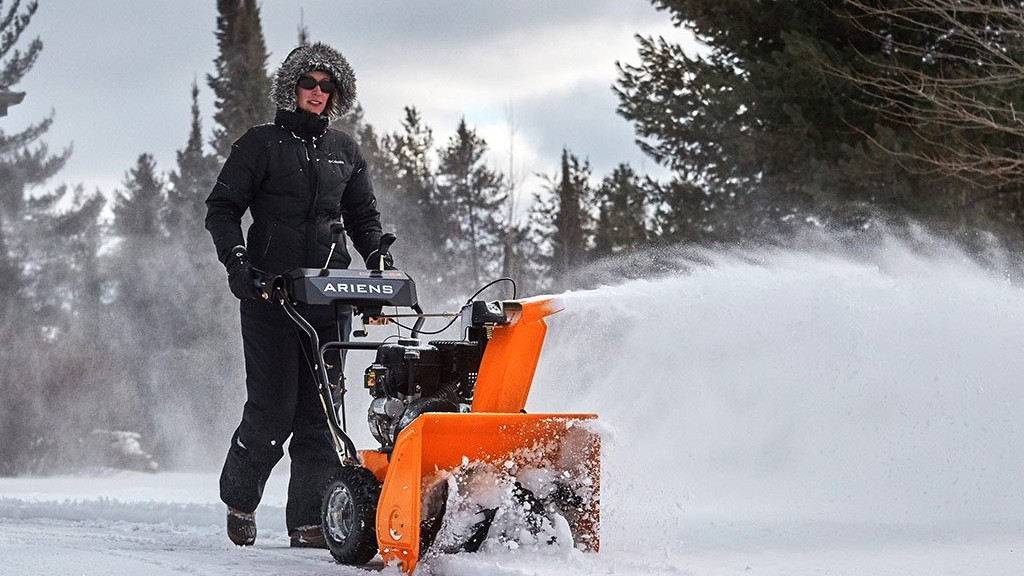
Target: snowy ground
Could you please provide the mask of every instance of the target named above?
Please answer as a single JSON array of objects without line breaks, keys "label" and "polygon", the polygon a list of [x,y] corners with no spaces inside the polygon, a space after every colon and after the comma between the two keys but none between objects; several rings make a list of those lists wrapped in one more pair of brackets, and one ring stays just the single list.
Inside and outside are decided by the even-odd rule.
[{"label": "snowy ground", "polygon": [[[796,575],[941,575],[1018,576],[1024,572],[1024,530],[1020,525],[991,524],[954,527],[836,523],[823,520],[754,517],[739,502],[727,507],[709,503],[700,506],[636,507],[614,502],[623,509],[606,511],[605,548],[599,555],[545,550],[494,551],[426,559],[417,573],[455,575],[505,574],[516,575],[662,574],[791,576]],[[324,550],[290,550],[283,528],[281,503],[260,508],[260,539],[252,549],[235,548],[223,534],[223,511],[215,493],[215,474],[148,474],[120,472],[91,478],[7,479],[0,482],[0,573],[7,575],[251,575],[256,574],[324,576],[364,574],[366,569],[338,566]],[[381,570],[378,560],[368,568]],[[400,573],[391,565],[386,572]]]},{"label": "snowy ground", "polygon": [[[809,519],[759,518],[742,509],[742,501],[727,507],[708,503],[703,506],[638,507],[607,511],[605,548],[599,555],[545,550],[494,551],[435,558],[422,562],[417,573],[455,575],[499,574],[518,575],[658,574],[791,576],[796,575],[1019,575],[1024,573],[1024,529],[1019,525],[994,524],[943,528],[937,526],[848,524]],[[324,550],[290,550],[283,528],[281,503],[260,509],[260,537],[252,549],[238,549],[223,537],[223,510],[216,497],[214,474],[148,474],[120,472],[91,478],[6,479],[0,482],[0,573],[7,575],[248,575],[257,574],[325,576],[364,574],[366,569],[338,566]],[[379,560],[368,567],[380,570]],[[393,565],[386,572],[399,574]]]},{"label": "snowy ground", "polygon": [[[529,407],[533,411],[598,411],[605,429],[602,492],[602,552],[597,554],[547,549],[496,550],[425,559],[418,574],[588,575],[593,574],[795,576],[1021,576],[1024,572],[1024,453],[1020,424],[1024,414],[1024,291],[1013,283],[968,264],[951,249],[930,257],[914,256],[897,244],[857,261],[824,253],[782,252],[742,256],[716,255],[687,274],[567,295],[568,310],[554,317]],[[237,549],[223,536],[223,511],[216,494],[216,473],[108,473],[85,477],[0,479],[0,575],[364,575],[366,569],[336,566],[324,550],[289,550],[283,526],[284,467],[278,468],[257,518],[261,530],[256,547]]]}]

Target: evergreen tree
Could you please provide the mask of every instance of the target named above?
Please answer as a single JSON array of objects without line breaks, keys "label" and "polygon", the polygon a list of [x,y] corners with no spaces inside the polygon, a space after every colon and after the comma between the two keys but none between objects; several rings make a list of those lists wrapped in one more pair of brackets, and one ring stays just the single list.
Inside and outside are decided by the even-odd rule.
[{"label": "evergreen tree", "polygon": [[[94,312],[104,307],[103,292],[106,279],[100,258],[104,236],[100,221],[101,213],[107,203],[106,197],[97,190],[90,194],[85,191],[83,186],[79,185],[71,189],[71,206],[56,213],[51,231],[60,242],[64,263],[60,269],[62,282],[68,286],[69,299],[63,304],[75,312],[75,324],[84,324],[88,328],[90,314],[81,313],[88,310]],[[64,196],[64,188],[58,190],[57,198]],[[86,329],[84,334],[94,334],[97,332]]]},{"label": "evergreen tree", "polygon": [[848,8],[845,2],[810,0],[751,3],[741,0],[704,3],[675,0],[651,0],[656,6],[670,12],[676,24],[686,26],[709,50],[700,56],[688,57],[680,46],[661,39],[640,38],[640,65],[620,65],[618,88],[621,114],[635,123],[643,148],[657,160],[677,171],[679,179],[698,184],[708,197],[702,236],[725,239],[750,237],[808,219],[848,219],[871,207],[911,214],[928,213],[939,199],[925,193],[934,187],[873,144],[885,133],[905,141],[905,135],[887,130],[893,126],[870,107],[870,97],[851,82],[829,71],[835,69],[857,70],[869,66],[862,55],[880,50],[880,45],[842,15]]},{"label": "evergreen tree", "polygon": [[259,3],[254,0],[217,0],[218,17],[216,34],[219,53],[215,61],[216,74],[207,76],[207,81],[215,96],[215,109],[214,120],[218,126],[214,129],[212,144],[214,151],[222,158],[226,158],[234,141],[252,126],[265,123],[273,119],[274,109],[269,100],[270,82],[267,70],[268,56],[261,25]]},{"label": "evergreen tree", "polygon": [[192,121],[190,133],[185,147],[177,152],[177,169],[170,174],[163,220],[168,232],[168,240],[160,249],[167,248],[173,255],[161,263],[169,277],[173,277],[178,288],[192,297],[174,302],[179,311],[163,324],[170,336],[171,345],[178,348],[189,348],[206,332],[217,332],[220,325],[210,320],[217,317],[216,310],[227,302],[231,295],[226,291],[211,288],[223,288],[223,267],[217,260],[208,233],[205,229],[206,199],[215,182],[219,169],[217,157],[204,153],[201,123],[197,99],[198,89],[194,82],[192,89]]},{"label": "evergreen tree", "polygon": [[[373,126],[366,122],[364,109],[357,101],[350,111],[337,119],[331,124],[331,128],[344,132],[353,137],[359,146],[367,165],[372,180],[375,184],[387,180],[381,172],[382,169],[393,164],[385,157],[388,153],[384,148],[384,138],[380,137]],[[387,138],[392,139],[393,135]]]},{"label": "evergreen tree", "polygon": [[415,108],[407,106],[401,132],[387,134],[381,139],[379,165],[374,167],[375,188],[385,229],[395,230],[400,239],[394,248],[398,267],[411,272],[427,289],[423,292],[428,297],[435,292],[434,287],[440,285],[447,276],[444,272],[449,264],[444,257],[445,244],[444,215],[438,204],[434,168],[431,158],[434,142],[432,129],[425,125],[420,114]]},{"label": "evergreen tree", "polygon": [[309,30],[304,21],[304,13],[300,8],[300,23],[298,27],[297,40],[298,38],[298,46],[308,46],[310,43],[310,35]]},{"label": "evergreen tree", "polygon": [[387,166],[388,162],[385,158],[386,151],[383,147],[382,139],[377,134],[373,126],[362,121],[362,108],[357,104],[353,113],[345,116],[342,120],[353,117],[354,121],[350,133],[355,139],[359,145],[371,174],[375,174],[383,167]]},{"label": "evergreen tree", "polygon": [[501,210],[506,200],[502,176],[485,165],[483,158],[487,150],[486,142],[467,126],[463,118],[448,145],[441,151],[437,177],[437,205],[444,220],[434,223],[445,231],[446,251],[451,267],[448,271],[452,278],[470,289],[480,286],[482,279],[495,277],[501,272],[505,226],[501,219]]},{"label": "evergreen tree", "polygon": [[[174,329],[181,314],[181,300],[168,296],[177,293],[178,281],[172,270],[182,260],[179,246],[169,242],[160,218],[166,209],[165,183],[157,171],[153,156],[144,153],[139,156],[135,166],[127,171],[121,189],[116,192],[113,204],[114,220],[111,227],[121,240],[109,256],[110,266],[114,273],[113,301],[120,314],[112,318],[110,329],[120,363],[127,373],[124,377],[132,395],[148,406],[158,406],[161,357],[174,347]],[[137,431],[159,443],[156,452],[162,456],[166,454],[168,439],[157,436],[155,412],[147,410],[145,420],[139,423]]]},{"label": "evergreen tree", "polygon": [[[390,159],[393,172],[393,196],[396,203],[394,212],[398,220],[423,234],[428,227],[426,222],[431,222],[433,214],[427,213],[435,211],[432,206],[436,193],[433,164],[431,158],[434,143],[433,130],[424,124],[421,115],[415,108],[407,107],[402,125],[402,132],[389,135],[384,140],[384,146]],[[440,247],[440,242],[431,242],[431,247]]]},{"label": "evergreen tree", "polygon": [[[135,387],[129,383],[123,368],[139,361],[135,356],[125,355],[117,325],[111,321],[121,310],[110,300],[120,268],[111,269],[101,253],[105,238],[98,219],[107,199],[98,191],[88,194],[80,184],[74,187],[62,186],[51,193],[33,196],[28,205],[29,218],[47,232],[47,241],[28,258],[38,270],[31,279],[38,309],[35,320],[46,326],[49,344],[39,351],[36,361],[48,367],[36,393],[47,399],[46,411],[40,416],[42,427],[36,434],[37,446],[33,449],[45,459],[31,465],[38,471],[74,470],[103,463],[103,446],[91,445],[88,439],[97,430],[144,430],[148,412],[141,409]],[[60,431],[53,431],[49,423],[56,416],[64,423]],[[68,383],[73,383],[76,394],[66,394]],[[67,443],[68,436],[78,439],[77,443]]]},{"label": "evergreen tree", "polygon": [[[648,182],[649,196],[656,202],[653,217],[653,236],[663,241],[673,242],[696,243],[710,235],[705,227],[713,226],[706,217],[714,208],[707,202],[708,196],[696,183],[676,177],[665,183]],[[735,230],[739,224],[724,226]]]},{"label": "evergreen tree", "polygon": [[620,164],[611,174],[605,178],[596,193],[598,208],[598,216],[594,239],[594,249],[597,256],[605,256],[636,248],[647,241],[648,231],[646,223],[647,215],[647,192],[634,170],[628,164]]},{"label": "evergreen tree", "polygon": [[526,292],[534,292],[563,288],[571,281],[570,276],[574,269],[585,263],[591,254],[595,219],[590,210],[594,203],[594,192],[590,184],[591,171],[589,163],[581,161],[567,149],[563,149],[559,173],[555,176],[548,176],[544,193],[534,194],[534,201],[529,210],[527,223],[516,244],[521,266],[521,283]]},{"label": "evergreen tree", "polygon": [[396,164],[386,148],[386,139],[389,143],[394,136],[379,137],[375,128],[364,120],[364,112],[361,106],[357,103],[350,112],[334,122],[332,128],[346,132],[355,139],[359,146],[367,166],[381,213],[382,222],[385,232],[402,232],[395,228],[398,219],[394,212],[399,209],[394,194]]},{"label": "evergreen tree", "polygon": [[164,182],[157,172],[155,161],[151,154],[143,153],[138,157],[136,166],[128,171],[123,182],[123,189],[116,191],[113,207],[115,231],[125,236],[145,238],[155,238],[163,234],[160,217],[164,209],[165,199]]},{"label": "evergreen tree", "polygon": [[[218,261],[209,235],[205,228],[205,200],[213,186],[219,170],[218,158],[204,152],[197,86],[193,82],[192,93],[191,127],[185,147],[177,152],[177,167],[169,176],[166,205],[163,211],[168,238],[155,240],[148,253],[139,253],[124,245],[115,256],[121,265],[123,286],[132,286],[131,296],[122,290],[122,306],[140,310],[131,316],[148,322],[156,316],[160,316],[159,324],[148,328],[147,342],[130,342],[123,345],[145,357],[130,379],[141,393],[162,399],[148,412],[154,448],[161,462],[171,466],[208,455],[202,453],[206,438],[230,435],[221,409],[237,394],[239,377],[233,374],[241,364],[240,347],[232,346],[238,338],[237,301],[226,287],[224,266]],[[197,433],[187,441],[190,450],[182,450],[181,414],[187,414]],[[129,329],[138,330],[141,326],[128,323]],[[142,239],[143,246],[153,241]]]},{"label": "evergreen tree", "polygon": [[510,250],[519,255],[520,275],[515,277],[525,293],[537,293],[552,290],[556,285],[553,270],[554,239],[557,233],[555,218],[559,211],[558,198],[554,191],[558,188],[555,178],[548,177],[546,188],[542,193],[535,193],[527,215],[527,219],[520,242],[515,242]]},{"label": "evergreen tree", "polygon": [[82,321],[80,313],[86,310],[94,312],[100,307],[102,291],[102,273],[99,263],[102,234],[98,218],[106,202],[105,197],[97,191],[88,195],[81,185],[74,187],[63,185],[51,192],[32,196],[26,203],[24,218],[36,230],[33,243],[22,251],[21,258],[31,264],[31,273],[25,280],[26,287],[33,296],[33,305],[40,322],[66,330],[69,324]]},{"label": "evergreen tree", "polygon": [[21,297],[21,274],[20,267],[5,237],[4,227],[0,227],[0,293],[7,295],[6,302],[0,303],[0,311],[6,316],[9,308],[13,307]]},{"label": "evergreen tree", "polygon": [[[97,217],[105,202],[101,194],[86,194],[81,187],[63,186],[49,193],[28,193],[58,172],[70,155],[70,148],[54,156],[40,140],[52,124],[52,116],[15,134],[0,133],[0,287],[5,296],[0,304],[0,393],[4,400],[0,405],[0,475],[66,471],[81,451],[81,444],[67,440],[85,438],[93,428],[125,429],[140,412],[129,392],[119,388],[120,377],[106,362],[111,357],[106,338],[99,338],[103,301],[102,271],[98,256],[102,240]],[[0,1],[0,91],[16,86],[33,66],[43,46],[37,37],[22,50],[17,47],[38,6],[34,0],[23,5],[17,1],[5,11]]]},{"label": "evergreen tree", "polygon": [[29,1],[22,11],[18,0],[4,13],[2,3],[0,3],[0,90],[7,90],[19,83],[26,73],[31,69],[43,47],[42,41],[38,37],[30,41],[24,52],[17,48],[20,39],[38,8],[38,2],[34,0]]},{"label": "evergreen tree", "polygon": [[214,184],[219,170],[219,164],[216,157],[205,153],[203,149],[202,128],[198,99],[198,86],[193,81],[192,90],[191,127],[185,148],[177,151],[177,169],[170,174],[166,206],[163,218],[166,226],[172,237],[180,238],[185,245],[198,247],[197,241],[202,240],[201,245],[205,247],[209,244],[204,225],[205,215],[205,200]]},{"label": "evergreen tree", "polygon": [[[46,145],[38,140],[49,130],[53,120],[52,116],[11,135],[0,129],[0,241],[6,248],[0,255],[0,267],[14,271],[19,268],[10,251],[19,249],[17,245],[31,242],[32,230],[23,230],[21,225],[24,214],[27,190],[46,181],[62,168],[70,154],[70,148],[57,155],[51,155]],[[38,7],[38,3],[33,1],[26,4],[23,11],[18,1],[5,11],[0,3],[0,90],[7,90],[17,85],[31,69],[44,45],[39,38],[32,39],[24,50],[18,48],[21,39]],[[3,293],[15,295],[17,282],[15,274],[0,281],[13,284]]]},{"label": "evergreen tree", "polygon": [[567,150],[563,148],[560,177],[553,191],[555,198],[552,238],[552,274],[558,278],[563,278],[587,260],[593,228],[593,216],[588,208],[593,205],[593,191],[590,184],[591,169],[587,161],[582,162]]},{"label": "evergreen tree", "polygon": [[[13,329],[20,331],[38,331],[31,318],[24,315],[30,294],[25,290],[27,280],[24,275],[30,254],[56,250],[47,236],[49,230],[30,214],[28,191],[42,184],[61,169],[70,155],[70,148],[57,155],[50,154],[48,147],[39,140],[50,129],[53,115],[16,133],[9,134],[0,129],[0,273],[0,288],[3,294],[10,296],[0,305],[1,315],[16,323],[26,323]],[[38,37],[30,40],[24,48],[19,47],[24,35],[38,7],[38,2],[32,1],[23,6],[18,1],[5,10],[0,2],[0,91],[5,91],[18,85],[32,68],[42,49],[43,43]],[[8,376],[0,373],[0,379]]]}]

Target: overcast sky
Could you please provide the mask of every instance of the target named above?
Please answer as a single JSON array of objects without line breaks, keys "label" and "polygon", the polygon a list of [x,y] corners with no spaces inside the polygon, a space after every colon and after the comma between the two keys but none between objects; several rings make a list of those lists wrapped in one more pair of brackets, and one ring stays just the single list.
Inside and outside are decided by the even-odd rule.
[{"label": "overcast sky", "polygon": [[[368,121],[381,132],[398,130],[405,105],[419,108],[439,145],[448,142],[461,116],[489,143],[493,167],[508,173],[510,125],[514,127],[514,172],[520,182],[535,173],[554,174],[563,146],[591,162],[595,176],[602,177],[623,161],[642,171],[658,171],[636,148],[632,126],[615,113],[617,101],[611,87],[616,78],[616,62],[637,63],[636,34],[682,38],[666,13],[656,11],[647,0],[514,0],[417,1],[343,0],[264,0],[262,20],[272,71],[297,42],[300,21],[304,21],[313,41],[325,41],[344,53],[356,71],[358,95]],[[213,0],[92,0],[88,2],[43,0],[25,36],[42,38],[45,47],[32,71],[14,89],[28,94],[0,123],[10,133],[55,111],[54,124],[43,140],[55,151],[72,144],[74,152],[65,169],[45,189],[63,181],[112,193],[143,151],[154,155],[161,173],[175,169],[175,152],[185,146],[189,128],[191,83],[198,78],[205,139],[212,129],[212,94],[204,81],[218,52],[214,35],[216,12]]]}]

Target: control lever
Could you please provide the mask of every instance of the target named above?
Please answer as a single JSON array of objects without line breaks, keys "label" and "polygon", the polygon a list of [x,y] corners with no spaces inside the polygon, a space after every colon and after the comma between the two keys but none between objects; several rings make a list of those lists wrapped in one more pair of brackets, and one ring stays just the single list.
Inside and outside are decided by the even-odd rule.
[{"label": "control lever", "polygon": [[340,222],[332,222],[330,226],[330,230],[332,241],[329,253],[320,273],[320,276],[325,276],[329,275],[328,267],[336,247],[341,239],[341,235],[344,231],[344,225]]},{"label": "control lever", "polygon": [[[358,337],[367,337],[367,326],[377,326],[386,325],[389,321],[385,318],[381,317],[381,306],[367,306],[360,310],[356,310],[356,314],[362,327],[353,331],[353,336]],[[380,238],[377,249],[375,251],[379,257],[379,262],[378,269],[370,272],[382,272],[386,269],[390,248],[397,239],[396,235],[392,233],[384,233]],[[335,230],[332,224],[332,232]]]},{"label": "control lever", "polygon": [[356,309],[354,317],[358,319],[361,327],[357,329],[353,330],[353,335],[357,337],[365,337],[368,335],[367,326],[383,326],[388,324],[389,320],[381,315],[382,310],[380,306],[370,306],[360,309]]},{"label": "control lever", "polygon": [[376,251],[379,255],[379,271],[382,271],[386,269],[386,264],[389,254],[390,248],[397,239],[396,235],[392,233],[385,233],[380,238],[378,247]]},{"label": "control lever", "polygon": [[355,315],[355,317],[359,319],[361,327],[353,330],[352,335],[355,337],[364,338],[368,336],[367,326],[364,317],[361,315]]}]

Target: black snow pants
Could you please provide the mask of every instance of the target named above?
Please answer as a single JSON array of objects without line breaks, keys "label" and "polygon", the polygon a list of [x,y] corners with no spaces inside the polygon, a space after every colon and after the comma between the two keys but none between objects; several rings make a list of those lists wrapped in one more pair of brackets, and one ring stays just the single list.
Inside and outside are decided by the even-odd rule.
[{"label": "black snow pants", "polygon": [[[265,301],[243,300],[240,305],[241,329],[245,362],[247,399],[244,405],[241,422],[233,435],[220,480],[221,499],[230,507],[250,513],[257,508],[272,469],[283,456],[283,444],[291,437],[288,447],[291,464],[286,510],[286,525],[289,532],[301,526],[320,524],[320,508],[324,492],[332,474],[340,465],[330,437],[325,417],[312,372],[314,361],[308,345],[308,338],[288,316],[280,304]],[[297,309],[316,329],[321,342],[343,338],[347,340],[351,325],[351,308],[343,307],[337,312],[333,306],[310,307],[298,304]],[[332,383],[337,381],[343,367],[344,355],[329,354],[327,362]]]}]

